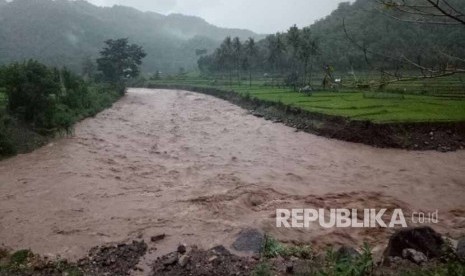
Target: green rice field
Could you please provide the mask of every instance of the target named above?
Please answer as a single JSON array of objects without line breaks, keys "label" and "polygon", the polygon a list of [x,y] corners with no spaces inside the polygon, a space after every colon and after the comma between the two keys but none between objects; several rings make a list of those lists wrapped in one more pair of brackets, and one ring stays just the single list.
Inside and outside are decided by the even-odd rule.
[{"label": "green rice field", "polygon": [[465,121],[465,85],[458,77],[450,78],[396,83],[389,86],[382,91],[375,89],[360,89],[343,87],[337,91],[331,90],[325,91],[321,89],[314,91],[310,94],[295,92],[292,88],[272,86],[266,81],[254,81],[251,87],[245,79],[240,85],[235,81],[231,86],[227,80],[223,82],[193,77],[185,77],[181,78],[167,78],[151,82],[156,84],[179,85],[188,85],[200,87],[213,87],[224,90],[232,90],[243,95],[248,95],[261,99],[279,102],[309,111],[332,115],[343,116],[355,120],[368,120],[379,123],[398,122],[446,122]]}]

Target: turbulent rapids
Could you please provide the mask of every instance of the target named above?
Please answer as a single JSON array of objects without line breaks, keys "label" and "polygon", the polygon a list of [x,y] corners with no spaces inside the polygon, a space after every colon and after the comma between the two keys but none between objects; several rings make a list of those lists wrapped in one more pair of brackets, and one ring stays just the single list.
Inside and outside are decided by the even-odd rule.
[{"label": "turbulent rapids", "polygon": [[93,246],[113,242],[123,242],[138,238],[147,239],[165,232],[166,238],[159,244],[157,254],[165,254],[181,241],[207,248],[220,244],[230,244],[238,232],[247,227],[259,228],[285,242],[310,243],[317,247],[333,244],[359,245],[366,241],[376,246],[386,241],[393,229],[337,228],[326,229],[316,225],[303,229],[275,228],[276,209],[309,208],[321,209],[338,208],[358,209],[373,208],[401,209],[408,216],[417,211],[430,212],[438,211],[439,223],[430,225],[438,231],[453,236],[463,233],[465,225],[465,192],[464,151],[445,153],[381,149],[319,137],[253,116],[243,109],[213,97],[185,91],[130,89],[127,95],[110,109],[78,124],[72,137],[62,138],[36,151],[0,162],[0,243],[15,249],[30,248],[37,253],[77,258],[83,255]]}]

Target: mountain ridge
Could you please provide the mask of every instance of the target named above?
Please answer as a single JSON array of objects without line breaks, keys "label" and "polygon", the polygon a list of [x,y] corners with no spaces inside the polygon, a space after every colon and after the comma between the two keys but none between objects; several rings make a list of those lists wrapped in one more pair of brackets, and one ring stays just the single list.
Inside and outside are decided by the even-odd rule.
[{"label": "mountain ridge", "polygon": [[258,38],[263,37],[249,30],[224,28],[212,25],[200,17],[175,14],[165,15],[150,11],[143,12],[133,8],[119,5],[115,5],[111,7],[99,7],[83,0],[72,1],[66,0],[16,0],[9,2],[0,0],[0,38],[3,42],[0,46],[0,64],[24,60],[32,58],[53,66],[66,66],[76,71],[80,70],[83,60],[88,57],[95,58],[102,47],[105,39],[127,37],[133,42],[142,45],[146,50],[148,55],[144,63],[145,72],[160,70],[175,72],[182,67],[190,69],[195,67],[197,59],[195,49],[202,49],[213,50],[225,36],[237,36],[243,39],[250,37]]}]

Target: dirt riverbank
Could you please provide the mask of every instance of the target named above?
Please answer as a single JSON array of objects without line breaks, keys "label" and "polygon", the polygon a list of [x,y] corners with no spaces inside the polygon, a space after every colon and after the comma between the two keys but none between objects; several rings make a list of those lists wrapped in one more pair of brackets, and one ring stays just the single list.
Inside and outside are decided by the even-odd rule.
[{"label": "dirt riverbank", "polygon": [[465,148],[465,122],[410,122],[376,123],[371,121],[353,120],[340,116],[330,115],[317,112],[312,112],[278,102],[255,98],[232,91],[223,90],[212,87],[199,87],[187,85],[174,85],[150,84],[149,87],[154,88],[188,90],[214,96],[228,101],[251,111],[255,116],[278,122],[305,132],[329,138],[358,143],[384,148],[396,148],[412,150],[436,150],[442,152],[454,151]]}]

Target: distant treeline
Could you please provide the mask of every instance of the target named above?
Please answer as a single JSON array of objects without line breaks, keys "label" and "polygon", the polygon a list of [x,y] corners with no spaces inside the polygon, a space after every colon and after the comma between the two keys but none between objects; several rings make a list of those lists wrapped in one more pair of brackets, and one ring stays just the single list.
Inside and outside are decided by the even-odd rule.
[{"label": "distant treeline", "polygon": [[[284,33],[277,33],[257,42],[252,39],[243,42],[238,38],[227,37],[214,53],[199,59],[198,64],[203,75],[214,75],[232,79],[259,74],[273,77],[280,76],[287,84],[306,84],[313,74],[330,76],[332,71],[336,71],[351,74],[355,71],[390,70],[395,77],[401,77],[402,72],[424,67],[438,71],[463,64],[463,60],[452,57],[465,57],[465,28],[460,25],[426,24],[417,24],[394,19],[388,7],[373,0],[357,0],[353,4],[343,3],[330,15],[310,26],[300,29],[294,26]],[[465,1],[450,1],[457,9],[465,10]],[[407,59],[411,62],[400,62]],[[414,63],[420,66],[410,66]],[[430,73],[425,70],[424,74]]]}]

